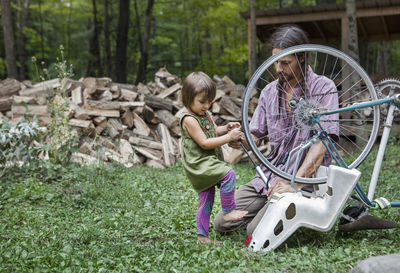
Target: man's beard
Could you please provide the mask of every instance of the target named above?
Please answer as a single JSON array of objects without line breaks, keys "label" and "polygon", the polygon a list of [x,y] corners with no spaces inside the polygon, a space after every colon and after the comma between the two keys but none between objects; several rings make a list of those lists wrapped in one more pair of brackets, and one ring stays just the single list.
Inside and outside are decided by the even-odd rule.
[{"label": "man's beard", "polygon": [[293,75],[289,75],[283,72],[279,73],[278,74],[279,82],[283,83],[286,82],[290,82],[293,78],[294,80],[294,76]]}]

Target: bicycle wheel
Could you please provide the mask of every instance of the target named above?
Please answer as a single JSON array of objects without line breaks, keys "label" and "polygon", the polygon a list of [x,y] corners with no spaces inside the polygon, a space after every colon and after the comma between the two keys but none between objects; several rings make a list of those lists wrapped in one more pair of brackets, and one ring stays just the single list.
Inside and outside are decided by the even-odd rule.
[{"label": "bicycle wheel", "polygon": [[[307,154],[309,162],[315,162],[314,158],[304,150],[301,155],[297,152],[287,153],[314,136],[326,132],[330,137],[324,141],[332,144],[332,151],[338,151],[340,160],[332,160],[333,164],[341,165],[348,168],[356,168],[366,157],[371,150],[378,134],[379,122],[379,106],[370,107],[323,116],[317,121],[314,117],[325,112],[342,108],[364,102],[370,102],[378,99],[372,82],[362,67],[355,61],[347,55],[340,51],[330,47],[319,45],[301,45],[282,50],[268,59],[258,68],[249,81],[244,94],[242,105],[242,125],[246,139],[251,149],[258,160],[275,174],[287,180],[292,180],[293,165],[299,155],[299,167]],[[301,183],[317,184],[326,182],[327,177],[309,178],[296,176],[295,181]],[[264,142],[268,149],[257,146],[252,133],[258,137],[258,141]],[[332,157],[326,152],[323,164],[327,165]],[[276,70],[284,65],[286,70],[278,74]],[[317,171],[318,163],[313,164],[313,169]]]}]

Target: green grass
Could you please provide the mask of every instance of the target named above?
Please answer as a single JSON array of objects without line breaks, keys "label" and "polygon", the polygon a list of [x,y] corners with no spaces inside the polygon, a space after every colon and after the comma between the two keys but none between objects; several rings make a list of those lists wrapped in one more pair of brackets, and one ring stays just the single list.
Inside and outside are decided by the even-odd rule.
[{"label": "green grass", "polygon": [[[72,166],[64,168],[52,165],[40,168],[16,170],[3,177],[0,186],[0,272],[347,272],[361,260],[372,256],[400,252],[400,234],[397,229],[374,231],[360,231],[349,234],[338,233],[337,225],[329,232],[324,233],[304,228],[297,231],[275,251],[262,255],[248,252],[244,246],[245,234],[242,230],[224,237],[218,234],[211,227],[210,237],[224,242],[222,246],[206,246],[196,244],[196,229],[195,218],[197,203],[197,195],[185,177],[182,167],[180,163],[168,170],[157,170],[145,167],[127,169],[116,166],[99,168]],[[381,176],[381,185],[376,196],[400,199],[400,187],[398,180],[400,146],[389,146]],[[254,171],[248,163],[242,163],[234,166],[238,176],[238,185],[246,183],[253,177]],[[400,222],[399,208],[385,211],[373,211],[372,214]],[[374,152],[363,166],[363,172],[372,171]],[[219,198],[216,198],[212,219],[220,208]]]}]

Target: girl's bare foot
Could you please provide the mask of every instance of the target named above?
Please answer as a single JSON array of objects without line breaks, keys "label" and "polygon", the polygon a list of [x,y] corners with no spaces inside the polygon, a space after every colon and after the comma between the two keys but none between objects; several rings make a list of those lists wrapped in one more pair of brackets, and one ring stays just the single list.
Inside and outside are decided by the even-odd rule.
[{"label": "girl's bare foot", "polygon": [[241,219],[246,215],[248,214],[248,211],[232,210],[231,212],[224,214],[223,213],[223,217],[224,221],[229,222],[233,221],[237,221]]},{"label": "girl's bare foot", "polygon": [[213,241],[211,240],[207,237],[200,235],[198,235],[197,239],[199,243],[207,245],[213,244],[217,246],[221,246],[222,244],[222,242],[220,241]]}]

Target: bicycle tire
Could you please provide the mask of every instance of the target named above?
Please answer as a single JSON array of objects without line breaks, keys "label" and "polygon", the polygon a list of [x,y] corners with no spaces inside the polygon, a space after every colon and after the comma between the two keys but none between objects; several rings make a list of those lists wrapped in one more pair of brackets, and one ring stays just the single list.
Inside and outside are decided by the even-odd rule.
[{"label": "bicycle tire", "polygon": [[[267,59],[255,72],[252,76],[244,92],[241,111],[242,125],[246,140],[257,159],[272,172],[282,178],[288,180],[292,180],[292,175],[269,161],[263,153],[258,148],[251,135],[249,124],[249,104],[255,90],[260,90],[265,87],[264,82],[270,83],[267,79],[267,71],[271,76],[271,71],[269,71],[279,59],[289,55],[296,55],[298,61],[297,54],[306,54],[307,58],[315,54],[315,59],[319,58],[317,54],[325,54],[326,57],[322,75],[332,79],[332,75],[341,67],[341,70],[337,73],[342,75],[342,79],[346,76],[344,70],[352,70],[350,77],[355,78],[359,78],[359,86],[363,83],[365,88],[358,87],[353,90],[342,90],[344,83],[335,84],[338,96],[340,92],[346,93],[360,90],[356,97],[363,95],[368,97],[363,101],[374,101],[378,99],[372,82],[365,70],[354,60],[346,54],[334,48],[321,45],[306,44],[288,48],[281,51]],[[342,134],[347,137],[346,141],[351,140],[349,136],[349,131],[354,130],[360,130],[361,125],[355,122],[368,122],[368,133],[363,132],[363,134],[369,134],[368,139],[363,138],[363,147],[357,147],[356,141],[350,144],[356,146],[357,154],[346,161],[347,168],[355,168],[360,165],[372,149],[378,135],[379,123],[379,106],[374,106],[369,108],[372,112],[372,116],[367,120],[360,118],[352,121],[338,118],[337,122],[340,129],[340,135],[339,140],[335,145],[340,146]],[[326,182],[327,177],[309,178],[295,176],[295,182],[306,184],[318,184]],[[329,58],[336,60],[335,65],[330,73],[325,70],[327,66],[332,65],[326,63]],[[347,104],[353,104],[361,102],[351,98],[345,103],[339,103],[337,107],[341,108]],[[354,122],[355,129],[350,128],[349,124],[346,129],[343,124],[348,124]],[[314,63],[314,71],[318,67],[322,66],[322,62],[318,62],[317,66]],[[310,97],[308,101],[312,107],[311,98]],[[335,67],[339,61],[338,68]],[[306,63],[307,70],[309,65]],[[346,153],[352,154],[347,151]]]}]

